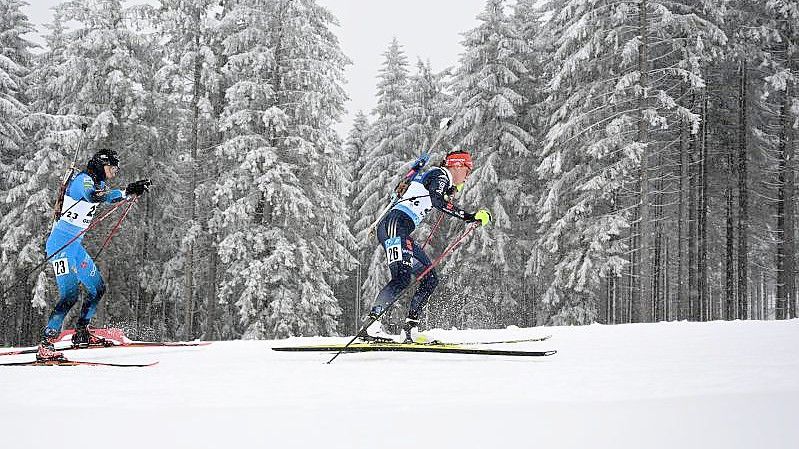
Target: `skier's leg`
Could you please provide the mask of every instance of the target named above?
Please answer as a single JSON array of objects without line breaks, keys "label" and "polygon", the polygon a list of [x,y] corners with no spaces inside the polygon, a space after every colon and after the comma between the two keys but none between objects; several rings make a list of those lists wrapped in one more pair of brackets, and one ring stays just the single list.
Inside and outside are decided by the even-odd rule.
[{"label": "skier's leg", "polygon": [[61,331],[64,319],[73,306],[76,304],[79,295],[78,278],[73,272],[56,277],[59,293],[59,299],[55,307],[48,320],[45,330],[46,337],[56,337]]},{"label": "skier's leg", "polygon": [[[426,304],[439,282],[435,268],[429,271],[421,281],[411,301],[408,313],[408,319],[413,320],[418,322],[423,306]],[[412,269],[413,275],[418,276],[431,265],[431,261],[424,251],[415,242],[413,245],[413,265]]]},{"label": "skier's leg", "polygon": [[391,306],[400,296],[403,290],[409,286],[412,280],[411,266],[411,258],[409,252],[402,251],[402,258],[389,264],[389,269],[391,273],[391,279],[378,294],[372,307],[371,312],[375,314],[379,314],[384,310]]},{"label": "skier's leg", "polygon": [[377,316],[392,305],[399,297],[401,293],[412,281],[413,240],[409,236],[410,232],[402,224],[401,216],[397,214],[389,214],[378,227],[378,238],[383,245],[387,259],[387,264],[391,273],[391,279],[377,296],[370,313]]},{"label": "skier's leg", "polygon": [[[59,292],[59,299],[53,311],[43,332],[43,339],[54,338],[60,334],[65,317],[78,300],[79,292],[79,281],[76,271],[78,260],[77,256],[79,245],[71,245],[52,258],[51,264],[53,267]],[[52,236],[47,240],[46,249],[48,255],[67,242],[57,237]]]},{"label": "skier's leg", "polygon": [[97,306],[105,293],[105,284],[103,278],[94,262],[87,252],[81,246],[82,256],[79,263],[77,276],[87,292],[87,297],[82,307],[80,316],[76,324],[76,329],[85,328],[89,323],[92,317],[95,315]]}]

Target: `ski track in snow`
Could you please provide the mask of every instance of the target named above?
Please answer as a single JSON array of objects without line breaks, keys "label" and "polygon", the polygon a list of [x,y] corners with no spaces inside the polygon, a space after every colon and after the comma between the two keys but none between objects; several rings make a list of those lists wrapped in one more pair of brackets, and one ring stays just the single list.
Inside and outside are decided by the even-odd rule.
[{"label": "ski track in snow", "polygon": [[[553,334],[549,341],[493,346],[498,348],[560,351],[552,357],[528,358],[444,354],[377,353],[344,354],[327,366],[328,353],[277,353],[270,346],[345,341],[341,338],[297,338],[288,340],[219,342],[199,348],[124,348],[68,351],[67,358],[125,363],[161,361],[151,368],[63,367],[0,367],[0,440],[3,448],[79,448],[98,445],[114,448],[229,448],[248,447],[317,448],[590,448],[799,448],[796,428],[799,411],[799,320],[776,322],[671,323],[468,331],[430,331],[430,336],[451,341],[522,338]],[[30,360],[31,355],[2,357],[2,362]]]}]

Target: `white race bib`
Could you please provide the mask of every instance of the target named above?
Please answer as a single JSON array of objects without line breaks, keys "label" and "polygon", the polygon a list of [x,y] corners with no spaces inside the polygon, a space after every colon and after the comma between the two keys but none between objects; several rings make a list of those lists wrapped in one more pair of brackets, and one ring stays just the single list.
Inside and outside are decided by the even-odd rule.
[{"label": "white race bib", "polygon": [[412,181],[402,198],[397,204],[398,208],[410,215],[416,225],[420,223],[427,213],[431,211],[433,207],[430,198],[430,193],[418,180]]},{"label": "white race bib", "polygon": [[52,262],[52,264],[56,277],[68,274],[69,270],[68,259],[66,258],[60,258],[62,259],[57,259]]},{"label": "white race bib", "polygon": [[87,228],[90,224],[96,211],[97,207],[99,203],[91,203],[85,200],[77,201],[67,195],[66,195],[63,202],[61,220],[83,229]]}]

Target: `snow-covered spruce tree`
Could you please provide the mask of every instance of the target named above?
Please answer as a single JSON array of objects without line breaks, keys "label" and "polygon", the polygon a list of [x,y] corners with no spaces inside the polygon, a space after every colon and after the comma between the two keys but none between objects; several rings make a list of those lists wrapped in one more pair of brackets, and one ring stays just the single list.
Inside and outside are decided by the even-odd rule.
[{"label": "snow-covered spruce tree", "polygon": [[216,44],[217,40],[215,1],[188,2],[164,0],[158,20],[165,62],[156,75],[156,82],[164,98],[158,109],[164,113],[169,128],[158,134],[172,137],[169,152],[177,157],[166,158],[164,162],[173,175],[172,187],[169,192],[170,202],[179,206],[170,208],[170,214],[164,214],[159,222],[172,224],[165,229],[171,234],[165,244],[175,243],[164,266],[157,301],[165,303],[179,301],[181,310],[179,335],[183,338],[192,339],[201,335],[205,338],[215,338],[212,323],[216,314],[215,279],[209,272],[214,255],[216,238],[208,232],[207,220],[216,168],[213,148],[218,142],[217,119],[214,104],[220,79]]},{"label": "snow-covered spruce tree", "polygon": [[344,97],[341,87],[343,67],[347,61],[328,27],[336,21],[329,12],[310,1],[238,2],[223,19],[220,30],[227,36],[223,43],[226,62],[223,71],[229,84],[221,125],[226,140],[216,153],[229,163],[217,185],[214,197],[218,210],[211,222],[224,236],[218,249],[226,270],[220,292],[221,298],[236,301],[245,338],[285,337],[292,335],[329,335],[336,332],[336,321],[340,311],[331,287],[354,261],[347,250],[353,239],[347,231],[347,215],[343,205],[347,190],[335,184],[342,175],[340,146],[332,126],[341,114]]},{"label": "snow-covered spruce tree", "polygon": [[[30,50],[33,44],[20,35],[33,31],[33,27],[20,9],[23,2],[16,0],[0,0],[0,171],[10,169],[10,163],[24,153],[24,148],[25,133],[20,124],[21,120],[27,113],[26,101],[24,97],[26,88],[24,79],[31,67],[32,57]],[[0,185],[4,189],[8,187],[5,176]]]},{"label": "snow-covered spruce tree", "polygon": [[514,248],[522,259],[528,259],[521,281],[519,303],[519,322],[526,326],[538,324],[544,321],[540,312],[541,303],[540,298],[549,281],[548,271],[540,269],[541,265],[535,263],[537,257],[527,257],[540,250],[537,246],[538,234],[537,205],[545,186],[538,177],[535,170],[540,163],[539,149],[546,126],[546,78],[545,69],[551,47],[542,26],[542,11],[535,0],[521,0],[516,2],[511,19],[520,36],[529,46],[529,51],[519,57],[524,64],[527,72],[520,75],[517,91],[523,98],[523,103],[515,108],[520,120],[519,125],[530,134],[532,141],[528,146],[533,149],[527,157],[519,159],[516,180],[519,194],[518,209],[511,217],[516,237]]},{"label": "snow-covered spruce tree", "polygon": [[299,164],[298,177],[306,182],[312,180],[306,187],[310,201],[317,209],[305,219],[306,224],[299,238],[308,245],[300,256],[303,262],[299,275],[303,280],[302,293],[297,304],[298,329],[304,335],[330,335],[337,332],[337,322],[341,310],[332,288],[344,280],[356,262],[354,255],[356,241],[348,226],[350,213],[346,200],[352,184],[347,179],[347,155],[334,126],[341,118],[347,97],[344,88],[344,67],[351,63],[343,53],[331,26],[338,25],[337,19],[326,9],[316,4],[315,0],[285,1],[278,2],[283,11],[278,16],[283,29],[272,36],[276,53],[276,64],[273,77],[279,79],[277,93],[290,119],[290,124],[281,136],[280,148],[285,153],[298,153],[290,159]]},{"label": "snow-covered spruce tree", "polygon": [[[449,73],[448,69],[440,73],[434,73],[429,61],[425,62],[421,60],[417,61],[415,73],[409,76],[407,82],[407,106],[403,111],[400,119],[403,125],[405,134],[402,138],[403,142],[411,147],[412,155],[421,153],[429,148],[439,130],[440,121],[449,115],[452,101],[451,96],[445,92],[445,83]],[[443,155],[441,148],[434,148],[433,152],[439,156]]]},{"label": "snow-covered spruce tree", "polygon": [[[0,217],[0,273],[7,289],[39,261],[37,232],[41,217],[37,217],[36,210],[47,209],[47,200],[37,204],[31,196],[41,190],[40,178],[30,177],[32,166],[33,151],[28,144],[30,141],[23,122],[29,114],[26,77],[30,72],[32,64],[31,43],[21,36],[32,31],[33,27],[21,10],[23,2],[14,0],[0,0]],[[0,343],[18,343],[20,338],[27,340],[26,329],[29,323],[23,323],[23,317],[29,317],[31,306],[36,307],[41,301],[40,295],[34,295],[37,276],[31,276],[28,282],[21,282],[18,288],[6,293],[0,300]]]},{"label": "snow-covered spruce tree", "polygon": [[[767,50],[758,66],[757,93],[758,119],[755,123],[756,145],[763,154],[763,176],[758,177],[758,184],[767,192],[760,197],[771,211],[767,216],[768,243],[771,249],[768,258],[773,258],[774,273],[771,277],[774,287],[774,319],[788,319],[797,317],[796,272],[796,175],[797,169],[795,158],[797,147],[799,123],[799,49],[796,44],[799,39],[799,13],[796,2],[780,0],[767,1],[765,7],[746,4],[747,12],[756,14],[755,23],[760,26],[751,28],[750,34],[762,43],[760,47]],[[738,317],[745,318],[750,312],[739,298],[743,295],[739,292]]]},{"label": "snow-covered spruce tree", "polygon": [[712,4],[699,5],[647,0],[637,3],[616,3],[569,1],[558,4],[548,25],[557,48],[552,59],[549,103],[553,106],[538,174],[547,181],[547,191],[541,200],[542,246],[549,254],[554,278],[544,298],[553,308],[555,323],[586,323],[596,319],[596,304],[602,276],[619,276],[627,269],[631,282],[627,304],[627,320],[650,321],[654,316],[653,277],[651,271],[659,259],[651,256],[660,232],[657,219],[662,213],[664,184],[660,183],[667,149],[678,148],[697,136],[700,119],[682,95],[704,87],[700,63],[726,37],[714,23],[717,13]]},{"label": "snow-covered spruce tree", "polygon": [[[698,214],[700,241],[700,251],[698,258],[699,301],[703,319],[736,319],[741,305],[747,305],[751,284],[749,262],[753,261],[752,272],[759,271],[756,267],[772,267],[774,262],[773,205],[769,200],[769,186],[777,181],[769,178],[771,158],[757,132],[763,117],[759,98],[764,74],[755,62],[771,60],[768,49],[771,32],[763,26],[763,7],[745,0],[728,3],[722,25],[729,39],[722,58],[710,62],[703,74],[706,84],[704,99],[706,107],[702,108],[702,130],[709,138],[701,165],[700,209]],[[719,266],[719,270],[708,271],[707,264]],[[710,301],[714,297],[721,297],[722,301]],[[680,262],[680,273],[686,271]],[[754,285],[761,285],[758,279]]]},{"label": "snow-covered spruce tree", "polygon": [[[530,156],[531,135],[520,126],[522,122],[518,109],[525,102],[517,90],[521,88],[520,77],[528,72],[522,59],[530,50],[505,10],[505,1],[489,0],[484,11],[478,17],[479,25],[465,34],[465,50],[455,74],[452,90],[456,98],[454,109],[457,117],[452,126],[458,146],[471,152],[476,165],[459,200],[469,209],[488,208],[493,216],[491,225],[477,230],[468,242],[452,256],[444,272],[445,302],[451,305],[453,313],[446,314],[457,319],[456,326],[481,327],[516,323],[522,262],[514,247],[517,237],[512,226],[512,216],[519,212],[519,160]],[[463,230],[462,223],[455,223],[449,235],[455,235]]]},{"label": "snow-covered spruce tree", "polygon": [[404,111],[410,106],[407,92],[408,80],[408,65],[407,58],[399,43],[395,37],[384,54],[384,60],[378,76],[378,94],[377,105],[372,113],[376,116],[372,125],[363,167],[358,176],[355,186],[356,195],[353,208],[357,207],[355,227],[357,238],[364,258],[360,260],[365,279],[362,287],[363,306],[368,308],[376,295],[388,280],[388,274],[385,268],[385,252],[373,236],[368,235],[368,227],[377,219],[379,214],[389,203],[391,193],[403,166],[409,165],[416,157],[418,153],[404,139],[408,136],[403,127],[402,118]]},{"label": "snow-covered spruce tree", "polygon": [[[346,170],[346,180],[348,184],[348,193],[346,197],[346,208],[350,211],[358,209],[360,205],[354,202],[358,191],[353,188],[357,180],[358,175],[366,163],[365,159],[371,127],[368,117],[362,111],[358,111],[355,117],[344,146],[345,161],[343,163]],[[361,256],[356,255],[356,265],[349,273],[348,277],[337,289],[337,294],[342,310],[342,315],[339,321],[339,329],[342,333],[353,334],[358,331],[360,312],[363,305],[358,303],[361,277],[365,273],[360,265]],[[351,234],[356,234],[355,224],[358,218],[355,214],[349,213],[349,227]]]}]

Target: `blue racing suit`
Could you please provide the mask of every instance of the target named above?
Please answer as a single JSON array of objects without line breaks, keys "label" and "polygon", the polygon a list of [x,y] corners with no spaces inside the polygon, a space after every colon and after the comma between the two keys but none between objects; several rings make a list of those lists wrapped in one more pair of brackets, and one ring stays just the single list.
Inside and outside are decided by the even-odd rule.
[{"label": "blue racing suit", "polygon": [[[395,302],[403,290],[409,286],[415,276],[420,274],[431,265],[431,261],[422,249],[410,236],[415,229],[434,207],[450,215],[468,221],[474,220],[474,214],[468,213],[452,205],[444,196],[453,193],[452,176],[445,168],[437,167],[424,173],[417,174],[412,180],[406,191],[396,204],[377,225],[377,238],[386,251],[387,262],[391,275],[391,280],[379,293],[371,310],[372,314],[379,314]],[[438,278],[435,270],[430,270],[422,280],[411,301],[407,317],[417,321],[422,309],[438,284]]]},{"label": "blue racing suit", "polygon": [[107,190],[104,180],[97,182],[86,172],[81,172],[71,180],[66,190],[59,220],[55,223],[46,243],[46,251],[48,258],[52,255],[51,264],[54,270],[59,291],[59,300],[50,316],[44,332],[50,335],[56,335],[60,333],[64,318],[77,301],[79,292],[78,283],[83,284],[87,294],[87,299],[84,303],[77,323],[78,327],[87,325],[96,312],[96,308],[105,291],[105,284],[94,262],[82,245],[83,234],[56,254],[52,254],[90,226],[100,202],[111,203],[124,199],[126,195],[120,190]]}]

